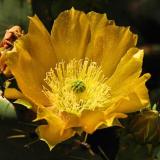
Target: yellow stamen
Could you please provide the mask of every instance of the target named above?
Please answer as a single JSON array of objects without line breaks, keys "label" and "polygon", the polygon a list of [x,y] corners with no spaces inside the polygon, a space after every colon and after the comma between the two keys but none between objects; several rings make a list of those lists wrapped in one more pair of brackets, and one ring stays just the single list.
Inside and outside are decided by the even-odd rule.
[{"label": "yellow stamen", "polygon": [[110,88],[106,83],[106,79],[103,74],[102,71],[101,67],[99,67],[96,63],[96,62],[89,61],[88,59],[82,60],[77,60],[73,59],[67,64],[64,63],[66,62],[61,62],[56,65],[55,69],[51,68],[49,72],[46,73],[46,76],[45,81],[49,87],[49,89],[44,88],[43,92],[44,92],[47,97],[48,97],[55,108],[55,111],[60,112],[66,112],[70,113],[75,114],[79,117],[83,111],[86,110],[90,110],[101,109],[105,108],[107,103],[109,100],[111,96],[109,90],[110,92]]}]

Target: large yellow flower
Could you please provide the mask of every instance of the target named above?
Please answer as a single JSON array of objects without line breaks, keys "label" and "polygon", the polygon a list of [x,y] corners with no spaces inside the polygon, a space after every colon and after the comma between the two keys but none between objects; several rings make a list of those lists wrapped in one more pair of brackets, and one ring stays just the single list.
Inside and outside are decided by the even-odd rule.
[{"label": "large yellow flower", "polygon": [[7,56],[7,63],[16,79],[23,95],[37,106],[32,109],[37,112],[37,119],[47,119],[48,125],[42,125],[37,128],[37,132],[42,140],[46,141],[51,148],[58,143],[71,137],[76,133],[84,131],[91,134],[97,129],[111,126],[118,125],[118,118],[127,118],[126,113],[138,111],[146,106],[149,102],[147,88],[146,90],[145,83],[151,75],[147,74],[141,76],[143,56],[143,51],[135,47],[137,40],[137,36],[130,32],[129,27],[120,27],[115,25],[114,21],[108,20],[105,14],[100,14],[93,12],[86,13],[72,9],[62,12],[55,21],[50,35],[36,15],[30,19],[30,23],[28,33],[17,41],[13,50]]}]

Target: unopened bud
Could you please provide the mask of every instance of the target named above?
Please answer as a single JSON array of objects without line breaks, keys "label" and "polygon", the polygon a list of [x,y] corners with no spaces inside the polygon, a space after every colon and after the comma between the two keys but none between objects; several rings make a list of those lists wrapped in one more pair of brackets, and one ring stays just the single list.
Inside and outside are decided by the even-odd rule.
[{"label": "unopened bud", "polygon": [[137,140],[142,143],[150,143],[154,144],[159,142],[160,140],[160,119],[159,112],[155,110],[147,110],[145,111],[144,111],[135,116],[131,122],[130,127],[131,131]]},{"label": "unopened bud", "polygon": [[23,35],[24,35],[24,33],[20,26],[13,26],[13,27],[7,30],[4,36],[4,37],[0,43],[0,73],[2,73],[7,76],[10,76],[11,74],[11,73],[7,66],[5,62],[6,60],[6,55],[5,57],[6,52],[12,49],[14,45],[14,42]]}]

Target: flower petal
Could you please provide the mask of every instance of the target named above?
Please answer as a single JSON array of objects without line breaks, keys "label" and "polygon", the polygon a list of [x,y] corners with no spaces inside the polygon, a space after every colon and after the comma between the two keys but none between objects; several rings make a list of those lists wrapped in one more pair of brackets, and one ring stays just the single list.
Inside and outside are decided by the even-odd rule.
[{"label": "flower petal", "polygon": [[82,128],[83,128],[84,131],[91,134],[92,133],[97,129],[109,127],[114,126],[120,126],[120,122],[119,124],[118,121],[115,121],[119,118],[126,118],[127,116],[126,114],[115,112],[111,113],[111,112],[93,111],[85,111],[80,118],[80,121],[79,119]]},{"label": "flower petal", "polygon": [[114,112],[116,113],[111,113],[108,115],[106,115],[106,120],[104,124],[106,127],[117,126],[122,126],[118,120],[118,118],[127,118],[127,115],[123,113]]},{"label": "flower petal", "polygon": [[129,27],[119,27],[115,25],[113,21],[108,21],[105,17],[105,15],[97,14],[99,13],[93,13],[93,12],[88,14],[89,19],[91,27],[90,26],[91,32],[91,39],[88,48],[86,56],[94,61],[98,62],[101,65],[105,75],[109,78],[114,71],[121,58],[126,52],[129,48],[135,46],[137,42],[137,36],[134,34],[130,32]]},{"label": "flower petal", "polygon": [[79,117],[76,116],[76,115],[64,112],[61,113],[61,118],[65,123],[65,128],[68,129],[69,128],[80,127],[79,121]]},{"label": "flower petal", "polygon": [[57,144],[63,141],[68,139],[74,135],[76,133],[71,129],[65,129],[65,124],[63,120],[59,117],[55,115],[52,111],[50,111],[45,108],[41,107],[37,114],[37,119],[35,120],[44,119],[46,120],[48,124],[47,125],[43,125],[39,126],[36,130],[41,140],[45,141],[51,149]]},{"label": "flower petal", "polygon": [[80,11],[74,10],[73,8],[70,10],[68,10],[61,13],[55,21],[52,29],[51,36],[52,43],[54,47],[59,61],[63,60],[67,62],[72,59],[74,58],[79,59],[84,58],[85,53],[90,37],[89,26],[89,22],[87,17],[85,13]]},{"label": "flower petal", "polygon": [[112,89],[112,95],[114,90],[114,94],[118,95],[120,90],[120,87],[125,87],[129,85],[132,81],[140,76],[142,70],[143,54],[144,56],[143,50],[140,50],[136,48],[130,48],[127,53],[123,56],[115,71],[112,75],[107,81],[107,83]]},{"label": "flower petal", "polygon": [[6,97],[8,99],[19,99],[24,97],[22,93],[16,89],[14,88],[6,88],[4,92],[4,97]]},{"label": "flower petal", "polygon": [[105,119],[103,112],[95,111],[87,111],[83,112],[80,118],[80,122],[81,126],[85,132],[90,133],[90,134],[94,132],[98,127],[104,123]]},{"label": "flower petal", "polygon": [[102,29],[103,28],[107,25],[112,25],[116,23],[112,20],[108,20],[107,15],[105,14],[100,14],[93,11],[92,11],[88,13],[87,16],[89,20],[90,24],[91,31],[90,29],[91,33],[91,35],[95,33],[94,32],[98,29]]},{"label": "flower petal", "polygon": [[130,91],[127,97],[121,99],[120,102],[121,102],[119,106],[116,109],[117,112],[128,113],[134,112],[144,108],[147,107],[147,106],[149,102],[149,98],[148,91],[145,85],[146,81],[150,78],[150,74],[145,74],[136,81],[135,81],[134,85],[130,87]]},{"label": "flower petal", "polygon": [[49,105],[49,102],[45,96],[42,92],[42,85],[44,84],[44,80],[46,72],[50,70],[49,69],[55,65],[56,60],[53,48],[50,39],[49,34],[38,18],[35,16],[32,18],[30,18],[30,22],[28,34],[27,34],[21,38],[15,43],[15,47],[8,55],[7,63],[16,79],[18,83],[19,88],[20,88],[24,95],[37,104],[48,105]]},{"label": "flower petal", "polygon": [[141,77],[139,77],[141,73],[142,69],[143,55],[143,50],[140,50],[136,48],[131,48],[127,53],[121,60],[116,69],[116,70],[112,76],[108,79],[107,84],[111,87],[111,91],[112,99],[113,103],[120,101],[121,101],[121,105],[116,108],[116,112],[120,112],[125,113],[137,111],[145,107],[149,102],[148,91],[145,85],[145,82],[150,78],[150,74],[146,74]]},{"label": "flower petal", "polygon": [[[121,60],[116,69],[113,75],[108,79],[107,83],[111,88],[111,93],[113,102],[120,101],[121,101],[121,105],[120,105],[116,108],[116,112],[120,112],[124,113],[133,112],[141,109],[145,107],[149,101],[148,92],[145,83],[149,78],[150,76],[151,75],[147,74],[141,77],[139,77],[141,73],[142,69],[143,55],[143,50],[140,50],[136,48],[131,48],[127,53]],[[123,106],[123,103],[128,103],[133,104],[129,108],[129,104]]]}]

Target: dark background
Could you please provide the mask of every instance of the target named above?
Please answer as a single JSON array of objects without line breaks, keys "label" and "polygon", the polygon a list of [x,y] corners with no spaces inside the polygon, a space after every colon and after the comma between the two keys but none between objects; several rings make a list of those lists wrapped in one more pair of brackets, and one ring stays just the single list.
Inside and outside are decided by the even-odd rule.
[{"label": "dark background", "polygon": [[[114,19],[117,25],[131,26],[131,30],[139,35],[138,47],[145,49],[145,54],[143,67],[143,71],[151,73],[152,77],[147,83],[152,104],[157,103],[159,99],[160,93],[160,0],[31,0],[0,0],[0,35],[2,39],[6,29],[16,24],[21,25],[27,33],[27,29],[28,21],[27,16],[37,14],[50,32],[51,28],[54,20],[60,12],[64,10],[69,9],[73,6],[76,9],[82,10],[86,12],[93,11],[91,10],[101,13],[107,13],[108,19]],[[5,123],[2,121],[0,125],[0,160],[37,160],[63,160],[63,150],[59,149],[59,144],[54,151],[50,152],[47,147],[43,142],[36,142],[30,145],[26,146],[29,142],[33,142],[37,137],[31,133],[27,133],[30,129],[34,130],[35,127],[29,125],[24,123],[13,123],[13,125],[9,122]],[[115,156],[118,149],[118,139],[115,133],[115,128],[110,129],[106,129],[100,132],[98,131],[93,135],[88,137],[88,141],[91,145],[93,150],[100,155],[101,155],[101,159],[106,159],[105,158],[100,151],[99,146],[101,147],[106,154],[110,160],[114,159]],[[27,138],[22,138],[12,139],[8,140],[7,137],[13,134],[13,128],[21,128],[21,127],[25,128],[26,132],[25,134]],[[73,156],[68,158],[70,160],[79,159]],[[83,148],[81,153],[80,151],[80,155],[84,153]],[[96,157],[97,160],[100,157]],[[91,157],[87,159],[92,159]],[[70,145],[66,145],[66,147]]]}]

